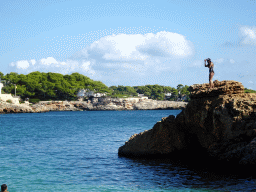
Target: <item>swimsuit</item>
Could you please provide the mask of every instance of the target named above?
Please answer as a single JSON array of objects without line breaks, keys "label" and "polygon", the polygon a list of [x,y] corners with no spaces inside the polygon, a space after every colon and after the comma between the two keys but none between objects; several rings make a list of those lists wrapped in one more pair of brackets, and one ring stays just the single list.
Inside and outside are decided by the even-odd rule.
[{"label": "swimsuit", "polygon": [[209,73],[213,72],[214,73],[213,67],[210,67],[209,69]]}]

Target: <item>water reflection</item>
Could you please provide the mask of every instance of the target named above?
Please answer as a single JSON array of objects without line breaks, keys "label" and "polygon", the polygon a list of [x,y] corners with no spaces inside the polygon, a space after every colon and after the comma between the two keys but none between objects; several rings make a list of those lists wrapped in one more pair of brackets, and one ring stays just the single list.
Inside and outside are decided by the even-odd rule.
[{"label": "water reflection", "polygon": [[205,167],[193,169],[191,165],[187,165],[176,160],[164,159],[130,159],[123,157],[118,158],[131,170],[132,174],[133,180],[139,183],[139,181],[143,182],[147,181],[147,186],[151,188],[160,186],[166,189],[190,189],[205,190],[203,189],[222,191],[252,191],[256,189],[256,179],[255,175],[250,176],[250,174],[231,174],[228,172],[224,173],[224,172],[209,170]]}]

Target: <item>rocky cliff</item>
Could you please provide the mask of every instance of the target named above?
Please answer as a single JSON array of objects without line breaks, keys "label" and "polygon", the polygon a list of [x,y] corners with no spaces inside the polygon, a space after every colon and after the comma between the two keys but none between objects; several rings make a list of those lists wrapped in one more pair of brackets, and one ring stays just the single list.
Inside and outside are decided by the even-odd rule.
[{"label": "rocky cliff", "polygon": [[248,93],[244,93],[244,88],[241,83],[234,81],[214,81],[215,88],[209,90],[209,84],[200,84],[194,85],[189,88],[191,92],[191,100],[186,107],[177,117],[171,116],[163,118],[161,121],[156,123],[153,128],[138,134],[134,134],[118,151],[119,156],[134,157],[151,157],[167,156],[171,159],[178,155],[179,157],[191,159],[196,156],[201,157],[206,157],[216,163],[216,159],[219,162],[246,165],[256,165],[256,94]]}]

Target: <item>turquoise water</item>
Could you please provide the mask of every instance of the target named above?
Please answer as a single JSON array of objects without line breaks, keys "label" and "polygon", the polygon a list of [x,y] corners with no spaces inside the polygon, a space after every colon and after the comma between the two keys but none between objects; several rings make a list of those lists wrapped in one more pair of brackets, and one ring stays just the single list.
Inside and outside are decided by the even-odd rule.
[{"label": "turquoise water", "polygon": [[174,165],[168,159],[157,160],[137,159],[130,159],[122,157],[118,157],[118,148],[124,144],[132,134],[147,130],[153,127],[153,125],[163,117],[180,114],[181,110],[155,110],[153,111],[90,111],[68,112],[54,112],[31,114],[8,114],[0,115],[0,183],[6,183],[10,192],[33,191],[31,192],[44,191],[128,191],[202,191],[251,191],[255,187],[256,179],[251,177],[241,177],[233,175],[216,175],[216,173],[195,171],[186,167]]}]

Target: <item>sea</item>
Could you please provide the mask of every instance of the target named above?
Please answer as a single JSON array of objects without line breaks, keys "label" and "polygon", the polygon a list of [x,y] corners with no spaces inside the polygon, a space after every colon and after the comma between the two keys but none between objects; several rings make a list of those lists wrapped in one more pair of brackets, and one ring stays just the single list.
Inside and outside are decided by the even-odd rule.
[{"label": "sea", "polygon": [[202,170],[173,162],[169,159],[131,159],[118,156],[118,148],[123,145],[132,135],[152,128],[157,121],[161,121],[161,117],[166,117],[170,115],[178,115],[182,110],[141,110],[137,111],[73,111],[38,113],[0,114],[0,185],[4,183],[7,184],[9,192],[22,192],[26,191],[37,192],[45,191],[50,192],[64,191],[83,192],[91,191],[98,192],[120,192],[141,191],[145,192],[190,191],[253,191],[256,187],[256,178],[249,173],[245,175],[222,173],[217,173],[203,169]]}]

